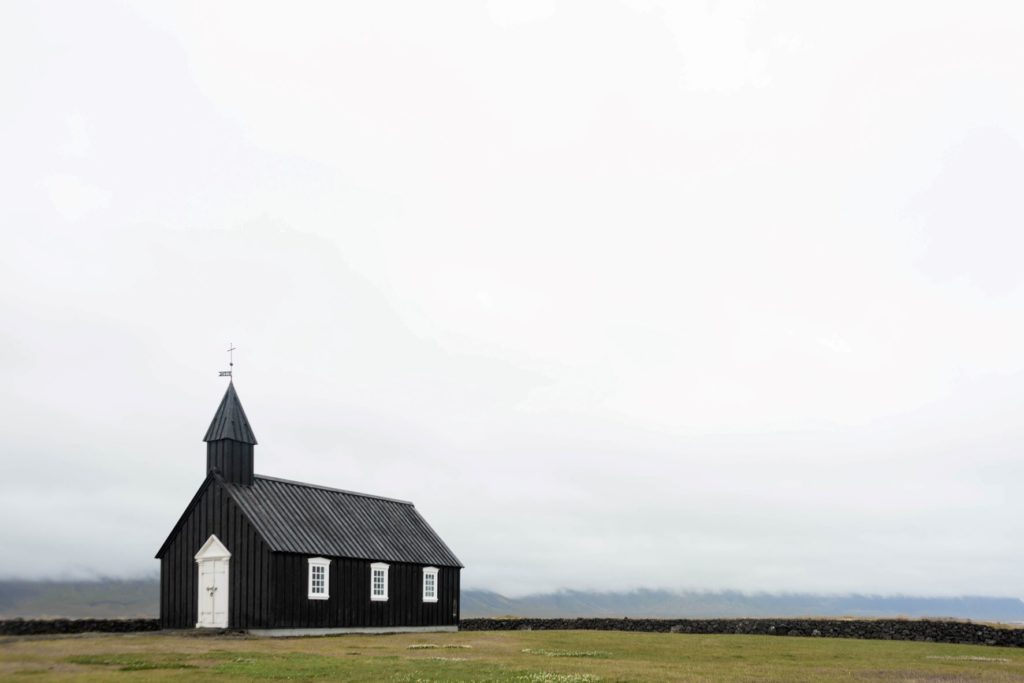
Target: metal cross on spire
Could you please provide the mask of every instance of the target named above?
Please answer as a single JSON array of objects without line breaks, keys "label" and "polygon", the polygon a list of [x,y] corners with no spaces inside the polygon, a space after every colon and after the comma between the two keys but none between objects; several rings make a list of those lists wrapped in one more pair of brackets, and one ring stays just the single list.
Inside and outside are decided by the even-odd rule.
[{"label": "metal cross on spire", "polygon": [[233,377],[233,351],[237,350],[237,347],[234,347],[233,343],[229,343],[229,348],[226,350],[229,355],[229,371],[219,371],[219,377]]}]

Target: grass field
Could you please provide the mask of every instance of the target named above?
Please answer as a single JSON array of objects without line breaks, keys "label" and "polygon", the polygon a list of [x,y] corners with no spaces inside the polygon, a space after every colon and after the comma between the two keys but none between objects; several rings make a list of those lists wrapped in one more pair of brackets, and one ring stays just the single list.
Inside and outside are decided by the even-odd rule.
[{"label": "grass field", "polygon": [[291,639],[260,639],[242,636],[195,636],[148,634],[0,638],[0,680],[161,680],[335,680],[404,683],[454,681],[565,683],[606,681],[944,681],[1024,681],[1024,651],[1006,648],[903,642],[726,635],[693,635],[580,631],[526,631],[415,635],[355,636]]}]

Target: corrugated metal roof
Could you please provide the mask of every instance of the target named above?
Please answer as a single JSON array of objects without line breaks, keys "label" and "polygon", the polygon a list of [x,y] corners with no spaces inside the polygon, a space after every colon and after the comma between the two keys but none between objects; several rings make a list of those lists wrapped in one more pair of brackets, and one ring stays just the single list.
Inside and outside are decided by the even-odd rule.
[{"label": "corrugated metal roof", "polygon": [[409,502],[256,475],[251,486],[221,482],[272,551],[444,566],[462,566],[460,561]]},{"label": "corrugated metal roof", "polygon": [[257,442],[241,404],[232,382],[230,382],[222,400],[203,440],[207,442],[223,439],[231,439],[239,442],[256,445]]}]

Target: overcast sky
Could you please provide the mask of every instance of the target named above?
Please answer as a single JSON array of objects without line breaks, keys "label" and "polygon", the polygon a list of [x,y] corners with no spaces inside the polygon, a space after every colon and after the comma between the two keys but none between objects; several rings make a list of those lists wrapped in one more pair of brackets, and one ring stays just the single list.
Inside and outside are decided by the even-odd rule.
[{"label": "overcast sky", "polygon": [[227,343],[236,343],[236,385],[257,437],[256,472],[412,500],[467,566],[463,586],[517,594],[555,589],[676,588],[1024,596],[1024,11],[1018,2],[699,3],[502,1],[457,3],[3,2],[0,20],[0,576],[135,576],[157,572],[153,556],[205,474],[203,435],[223,393]]}]

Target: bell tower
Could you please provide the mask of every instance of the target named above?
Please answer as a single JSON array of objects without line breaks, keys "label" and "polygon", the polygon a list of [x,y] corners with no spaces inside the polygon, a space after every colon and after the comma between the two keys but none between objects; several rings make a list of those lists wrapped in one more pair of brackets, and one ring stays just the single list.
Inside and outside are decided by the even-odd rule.
[{"label": "bell tower", "polygon": [[228,482],[249,486],[253,484],[254,468],[254,447],[257,442],[231,380],[204,439],[207,445],[207,460],[206,473],[215,470]]}]

